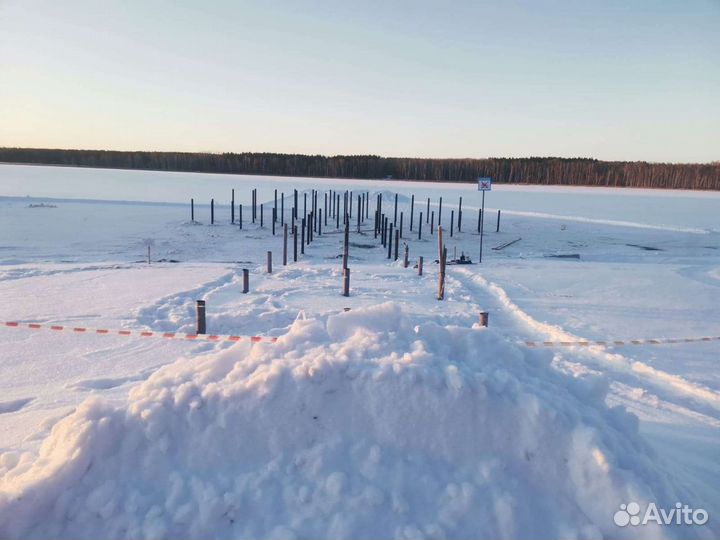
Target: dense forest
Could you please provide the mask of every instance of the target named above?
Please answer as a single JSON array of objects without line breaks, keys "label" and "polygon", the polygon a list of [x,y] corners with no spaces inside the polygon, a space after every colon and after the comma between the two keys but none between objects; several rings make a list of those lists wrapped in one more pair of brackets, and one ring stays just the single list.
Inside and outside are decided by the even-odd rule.
[{"label": "dense forest", "polygon": [[448,159],[399,158],[364,155],[333,156],[262,153],[199,153],[8,148],[0,148],[0,162],[169,171],[348,178],[387,178],[444,182],[475,181],[478,176],[487,176],[500,183],[580,185],[711,190],[720,190],[720,161],[709,164],[679,164],[636,162],[611,162],[585,158],[532,157],[524,158]]}]

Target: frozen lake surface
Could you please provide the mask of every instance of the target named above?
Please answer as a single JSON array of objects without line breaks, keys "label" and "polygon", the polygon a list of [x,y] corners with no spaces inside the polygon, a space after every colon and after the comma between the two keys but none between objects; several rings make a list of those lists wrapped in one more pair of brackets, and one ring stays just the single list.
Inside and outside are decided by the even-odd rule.
[{"label": "frozen lake surface", "polygon": [[[456,204],[458,196],[463,196],[468,209],[480,206],[480,195],[475,184],[443,184],[427,182],[270,177],[256,176],[35,166],[0,164],[0,195],[8,197],[26,197],[161,202],[188,204],[192,197],[199,204],[208,204],[213,196],[218,204],[229,204],[230,189],[236,188],[236,203],[250,204],[250,190],[256,187],[259,199],[270,200],[275,189],[288,195],[294,189],[377,191],[387,190],[409,196],[438,198],[444,196],[447,204]],[[586,219],[618,221],[671,228],[719,230],[718,215],[720,192],[708,192],[544,186],[496,185],[486,202],[489,209],[500,208],[505,211],[530,212]]]}]

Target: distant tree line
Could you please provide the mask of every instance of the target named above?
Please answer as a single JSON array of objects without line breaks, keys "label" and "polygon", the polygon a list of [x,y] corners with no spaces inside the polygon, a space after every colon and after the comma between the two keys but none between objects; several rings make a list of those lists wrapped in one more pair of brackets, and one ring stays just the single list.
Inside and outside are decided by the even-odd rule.
[{"label": "distant tree line", "polygon": [[637,162],[611,162],[585,158],[534,157],[522,158],[452,159],[397,158],[372,155],[327,156],[317,155],[262,153],[199,153],[7,148],[0,148],[0,162],[148,170],[313,177],[373,179],[390,177],[402,180],[418,180],[442,182],[475,181],[478,176],[492,177],[494,182],[528,184],[720,190],[720,162],[704,164],[680,164]]}]

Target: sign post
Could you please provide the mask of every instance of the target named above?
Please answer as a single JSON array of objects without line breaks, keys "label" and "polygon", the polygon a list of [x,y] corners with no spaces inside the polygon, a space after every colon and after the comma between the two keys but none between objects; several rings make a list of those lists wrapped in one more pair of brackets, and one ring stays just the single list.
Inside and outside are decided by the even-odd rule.
[{"label": "sign post", "polygon": [[484,210],[485,196],[485,191],[491,191],[492,187],[492,179],[488,177],[478,177],[478,191],[482,191],[482,206],[481,210],[480,233],[480,240],[479,263],[483,262],[482,261],[483,244],[484,226],[485,208]]}]

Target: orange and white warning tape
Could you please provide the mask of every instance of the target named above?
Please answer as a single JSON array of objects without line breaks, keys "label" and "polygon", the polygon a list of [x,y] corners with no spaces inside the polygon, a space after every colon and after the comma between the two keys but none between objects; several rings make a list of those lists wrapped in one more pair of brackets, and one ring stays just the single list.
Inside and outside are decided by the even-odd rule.
[{"label": "orange and white warning tape", "polygon": [[681,338],[634,339],[632,340],[594,340],[572,341],[525,341],[521,343],[529,347],[575,347],[604,346],[608,347],[632,345],[650,345],[673,344],[700,342],[720,341],[720,335],[713,337]]},{"label": "orange and white warning tape", "polygon": [[[47,325],[35,323],[11,322],[0,322],[0,326],[12,328],[24,328],[36,330],[64,331],[79,334],[114,335],[129,337],[149,337],[167,339],[175,339],[193,341],[232,342],[249,341],[253,343],[264,342],[274,343],[280,338],[269,336],[248,336],[228,335],[192,334],[173,332],[159,332],[143,330],[130,330],[124,329],[116,330],[96,328],[54,325]],[[571,341],[522,341],[518,343],[529,347],[578,347],[601,346],[610,347],[632,345],[653,345],[701,342],[720,341],[720,336],[712,337],[678,338],[635,339],[629,340],[593,340]]]},{"label": "orange and white warning tape", "polygon": [[232,342],[249,341],[253,343],[262,342],[276,343],[278,337],[264,336],[211,335],[209,334],[192,334],[172,332],[160,332],[140,330],[126,330],[128,329],[115,330],[96,328],[80,327],[56,325],[46,325],[34,323],[8,322],[0,322],[0,326],[15,328],[24,328],[36,330],[45,330],[70,332],[80,334],[111,335],[130,337],[151,337],[155,338],[219,342]]}]

